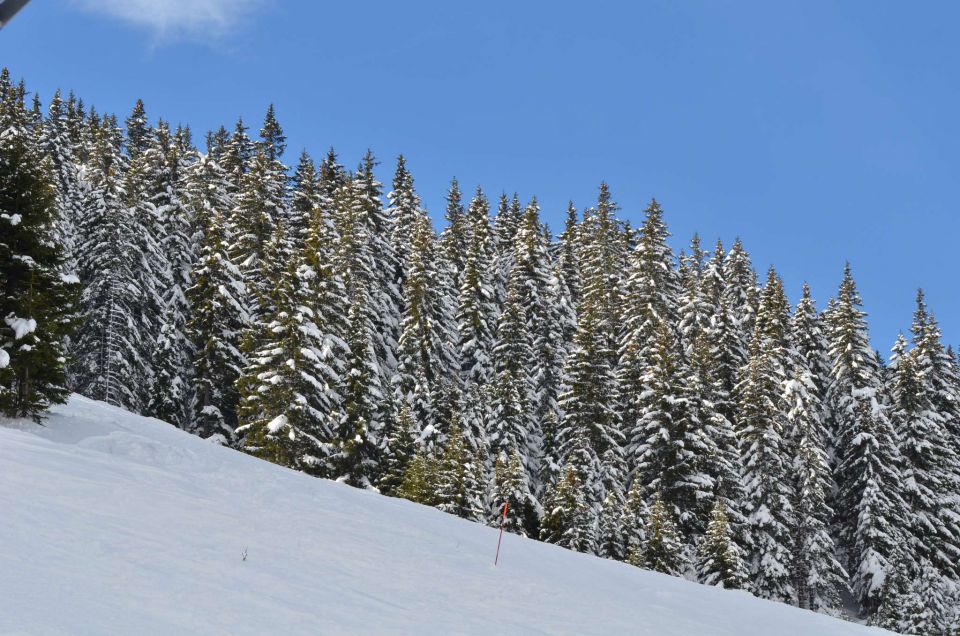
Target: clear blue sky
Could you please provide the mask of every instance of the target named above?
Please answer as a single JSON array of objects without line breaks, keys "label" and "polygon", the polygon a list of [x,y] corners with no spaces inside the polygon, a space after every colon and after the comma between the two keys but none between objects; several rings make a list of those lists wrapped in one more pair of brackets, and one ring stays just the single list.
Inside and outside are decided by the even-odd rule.
[{"label": "clear blue sky", "polygon": [[333,144],[345,164],[354,165],[368,146],[382,159],[381,178],[389,183],[396,154],[405,153],[427,207],[439,218],[448,181],[455,174],[468,192],[479,182],[489,194],[517,190],[524,199],[536,193],[551,227],[559,226],[568,198],[581,208],[592,203],[600,179],[608,180],[625,217],[636,225],[651,195],[663,203],[677,249],[697,230],[708,244],[741,236],[761,273],[774,263],[795,300],[804,279],[810,282],[820,306],[835,292],[845,259],[850,259],[869,313],[873,343],[886,354],[898,330],[908,328],[916,287],[922,285],[950,343],[960,341],[960,302],[954,252],[960,238],[960,46],[956,39],[960,5],[948,2],[907,3],[887,1],[804,2],[652,1],[626,2],[338,2],[285,0],[36,0],[0,33],[0,60],[46,100],[57,86],[74,89],[100,110],[127,114],[137,96],[145,100],[150,116],[191,124],[198,137],[207,129],[242,116],[257,128],[271,100],[289,137],[288,163],[305,147],[316,156]]}]

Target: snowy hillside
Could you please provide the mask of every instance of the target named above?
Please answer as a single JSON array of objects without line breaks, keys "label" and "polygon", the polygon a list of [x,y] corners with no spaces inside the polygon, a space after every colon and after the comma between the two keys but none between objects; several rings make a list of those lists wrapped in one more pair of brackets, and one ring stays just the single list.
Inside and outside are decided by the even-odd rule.
[{"label": "snowy hillside", "polygon": [[28,422],[2,422],[0,441],[0,634],[359,634],[374,633],[459,634],[698,634],[752,636],[772,633],[830,635],[887,633],[755,598],[744,593],[711,588],[509,535],[504,537],[500,566],[492,566],[498,532],[422,506],[298,474],[192,437],[168,425],[74,395],[68,406],[55,408],[44,428]]}]

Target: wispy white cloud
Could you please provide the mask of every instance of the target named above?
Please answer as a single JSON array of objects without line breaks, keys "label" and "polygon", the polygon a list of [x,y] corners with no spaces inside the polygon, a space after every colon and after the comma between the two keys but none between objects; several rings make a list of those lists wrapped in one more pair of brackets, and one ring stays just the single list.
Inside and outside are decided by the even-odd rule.
[{"label": "wispy white cloud", "polygon": [[160,40],[185,39],[199,40],[219,39],[234,32],[245,23],[250,16],[264,4],[264,0],[73,0],[75,5],[87,11],[116,18],[148,30]]}]

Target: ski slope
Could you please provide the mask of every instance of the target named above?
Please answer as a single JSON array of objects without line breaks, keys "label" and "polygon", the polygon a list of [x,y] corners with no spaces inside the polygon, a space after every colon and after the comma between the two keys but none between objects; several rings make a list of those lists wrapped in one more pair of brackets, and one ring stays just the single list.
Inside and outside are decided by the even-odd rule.
[{"label": "ski slope", "polygon": [[759,599],[742,592],[712,588],[505,534],[499,567],[492,564],[498,532],[422,506],[299,474],[193,437],[159,421],[137,416],[75,395],[66,406],[56,407],[43,427],[24,421],[0,421],[0,634],[232,634],[589,634],[786,636],[796,634],[832,636],[888,633]]}]

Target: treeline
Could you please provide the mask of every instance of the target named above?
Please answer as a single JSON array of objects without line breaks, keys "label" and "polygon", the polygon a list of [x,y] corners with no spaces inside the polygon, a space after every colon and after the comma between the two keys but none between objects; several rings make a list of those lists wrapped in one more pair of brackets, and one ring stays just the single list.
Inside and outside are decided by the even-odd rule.
[{"label": "treeline", "polygon": [[675,257],[660,206],[652,200],[636,230],[623,221],[605,183],[594,206],[578,212],[571,204],[563,230],[555,237],[541,220],[537,201],[476,191],[465,197],[454,179],[447,195],[446,226],[437,234],[400,156],[386,198],[369,151],[354,171],[345,170],[331,149],[317,165],[305,151],[291,170],[284,162],[286,139],[271,107],[255,138],[243,123],[209,133],[201,153],[187,128],[149,122],[140,101],[123,124],[57,92],[45,110],[4,72],[0,77],[0,191],[5,327],[2,405],[9,414],[37,414],[71,390],[151,416],[297,470],[425,503],[478,522],[495,523],[508,501],[507,529],[567,547],[833,614],[855,604],[873,623],[909,633],[940,634],[960,627],[960,372],[920,293],[909,338],[898,337],[888,365],[870,348],[861,300],[848,266],[836,296],[818,310],[807,287],[793,309],[773,268],[759,280],[741,242],[706,249],[696,237]]}]

